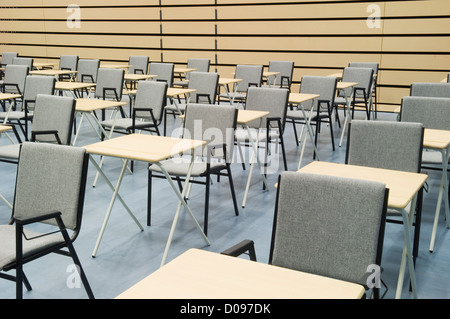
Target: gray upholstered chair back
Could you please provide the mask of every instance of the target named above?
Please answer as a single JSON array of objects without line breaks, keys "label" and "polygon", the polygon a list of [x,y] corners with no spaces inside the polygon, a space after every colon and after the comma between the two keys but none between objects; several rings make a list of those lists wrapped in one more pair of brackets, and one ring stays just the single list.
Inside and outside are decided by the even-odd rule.
[{"label": "gray upholstered chair back", "polygon": [[77,70],[79,57],[76,55],[61,55],[60,58],[59,69],[62,70]]},{"label": "gray upholstered chair back", "polygon": [[[282,172],[279,180],[271,249],[269,261],[273,265],[358,283],[366,284],[364,279],[369,265],[377,264],[381,261],[382,239],[384,235],[384,218],[386,210],[386,189],[384,184],[370,181],[334,177],[325,175],[290,172]],[[338,198],[331,190],[339,190]]]},{"label": "gray upholstered chair back", "polygon": [[13,64],[18,65],[24,65],[28,67],[30,69],[28,70],[33,70],[33,58],[20,57],[16,57],[14,58],[13,59]]},{"label": "gray upholstered chair back", "polygon": [[[269,111],[271,113],[262,119],[261,128],[265,128],[267,118],[279,118],[282,126],[281,131],[283,132],[285,124],[289,93],[288,89],[282,88],[253,87],[249,87],[247,92],[246,105],[246,109],[248,110]],[[260,128],[260,119],[248,123],[248,126],[254,128]],[[271,127],[277,127],[277,123],[271,122]]]},{"label": "gray upholstered chair back", "polygon": [[26,83],[23,98],[24,102],[28,103],[28,110],[32,110],[38,94],[54,95],[56,79],[54,77],[46,76],[38,76],[28,75],[26,78]]},{"label": "gray upholstered chair back", "polygon": [[[153,114],[156,120],[159,122],[161,121],[163,115],[163,111],[167,101],[167,90],[168,86],[166,82],[152,81],[139,81],[138,88],[136,94],[134,106],[136,108],[148,109],[152,109]],[[149,112],[141,111],[136,111],[136,117],[149,117]]]},{"label": "gray upholstered chair back", "polygon": [[420,172],[423,138],[423,125],[420,123],[408,123],[404,122],[384,121],[353,120],[350,125],[349,133],[347,142],[346,163],[349,164],[404,171],[415,172]]},{"label": "gray upholstered chair back", "polygon": [[373,62],[350,62],[348,66],[351,67],[369,68],[372,68],[374,72],[373,74],[376,75],[378,75],[379,65],[379,63]]},{"label": "gray upholstered chair back", "polygon": [[[187,62],[187,68],[194,68],[199,72],[209,72],[210,68],[210,59],[202,58],[189,58]],[[190,76],[192,72],[187,72],[186,75],[186,79],[190,79]]]},{"label": "gray upholstered chair back", "polygon": [[97,83],[95,91],[95,97],[103,99],[111,99],[120,101],[122,97],[123,84],[124,76],[124,69],[119,69],[99,68],[98,70]]},{"label": "gray upholstered chair back", "polygon": [[[237,114],[238,110],[233,105],[201,104],[194,103],[186,105],[184,128],[183,137],[188,138],[207,141],[209,146],[218,146],[214,153],[214,157],[223,158],[222,145],[225,144],[227,152],[226,161],[230,164],[233,158],[234,140],[234,134],[236,126]],[[202,156],[206,156],[207,147],[204,147]]]},{"label": "gray upholstered chair back", "polygon": [[136,56],[130,56],[129,58],[129,62],[130,66],[128,70],[128,73],[133,74],[148,74],[149,58],[148,56],[138,56],[134,55]]},{"label": "gray upholstered chair back", "polygon": [[273,60],[269,61],[268,72],[281,72],[276,76],[269,76],[267,80],[268,84],[278,86],[282,85],[284,87],[290,87],[292,80],[293,71],[294,67],[294,61],[282,61]]},{"label": "gray upholstered chair back", "polygon": [[172,63],[150,62],[149,74],[153,75],[157,75],[157,77],[155,80],[159,81],[163,81],[167,82],[169,88],[173,85],[174,64]]},{"label": "gray upholstered chair back", "polygon": [[[331,109],[335,101],[337,80],[335,77],[319,76],[303,76],[301,82],[300,93],[315,94],[320,94],[319,98],[303,103],[303,105],[306,110],[310,110],[313,106],[315,110],[316,108],[320,100],[321,101],[328,102]],[[326,103],[320,103],[321,107],[325,112],[327,109]]]},{"label": "gray upholstered chair back", "polygon": [[20,158],[18,164],[15,195],[13,213],[15,218],[29,218],[42,215],[49,212],[58,211],[62,212],[62,218],[67,228],[74,230],[80,227],[85,187],[85,179],[87,168],[86,153],[83,148],[42,143],[23,142],[21,149]]},{"label": "gray upholstered chair back", "polygon": [[5,67],[5,73],[3,85],[4,85],[4,93],[16,93],[23,94],[26,80],[26,78],[30,70],[28,66],[22,65],[18,65],[10,64]]},{"label": "gray upholstered chair back", "polygon": [[[373,68],[350,67],[346,67],[343,72],[342,81],[345,82],[356,82],[359,84],[354,88],[359,90],[355,90],[357,97],[362,98],[363,94],[361,89],[363,89],[367,97],[371,96],[373,85]],[[351,96],[352,88],[348,88],[350,89],[346,89],[347,96]]]},{"label": "gray upholstered chair back", "polygon": [[80,59],[78,62],[77,82],[79,82],[96,83],[97,79],[98,70],[100,65],[100,60],[98,59]]},{"label": "gray upholstered chair back", "polygon": [[441,97],[450,98],[450,83],[421,83],[415,82],[417,83],[412,83],[410,93],[411,96],[438,97]]},{"label": "gray upholstered chair back", "polygon": [[[209,72],[200,72],[194,71],[188,73],[191,73],[189,82],[187,87],[197,90],[190,94],[190,102],[197,103],[215,104],[217,96],[217,92],[219,76],[217,73]],[[209,101],[208,99],[205,95],[209,95]],[[196,99],[198,95],[198,100]]]},{"label": "gray upholstered chair back", "polygon": [[237,88],[236,92],[246,92],[250,86],[255,86],[260,87],[262,83],[263,65],[237,65],[235,72],[235,79],[242,79],[242,81],[237,83]]},{"label": "gray upholstered chair back", "polygon": [[[70,97],[38,94],[36,100],[31,133],[32,132],[46,131],[53,130],[57,131],[61,144],[70,145],[75,107],[75,102],[74,98]],[[46,134],[44,135],[36,135],[36,141],[38,142],[57,143],[57,140],[53,134]]]},{"label": "gray upholstered chair back", "polygon": [[7,66],[5,65],[12,64],[13,62],[13,58],[18,57],[18,53],[16,52],[2,52],[2,56],[1,63],[2,66]]},{"label": "gray upholstered chair back", "polygon": [[402,101],[401,114],[401,122],[418,122],[423,124],[424,128],[447,130],[450,130],[450,98],[434,97],[405,96]]}]

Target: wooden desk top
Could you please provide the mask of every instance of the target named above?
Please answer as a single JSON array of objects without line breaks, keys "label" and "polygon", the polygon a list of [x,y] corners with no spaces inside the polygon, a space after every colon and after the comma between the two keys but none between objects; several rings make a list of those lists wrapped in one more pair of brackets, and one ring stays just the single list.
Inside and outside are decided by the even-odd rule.
[{"label": "wooden desk top", "polygon": [[233,257],[197,249],[190,249],[136,284],[118,296],[117,299],[222,299],[338,299],[361,298],[365,289],[360,285],[334,279],[252,261],[243,258]]},{"label": "wooden desk top", "polygon": [[81,112],[91,112],[97,110],[115,107],[122,106],[127,104],[126,102],[109,100],[105,100],[90,98],[79,98],[81,99],[76,99],[76,111]]},{"label": "wooden desk top", "polygon": [[53,67],[59,63],[56,62],[34,62],[33,65],[33,67],[38,68],[38,69],[44,67]]},{"label": "wooden desk top", "polygon": [[225,78],[219,77],[219,82],[218,80],[219,85],[224,85],[231,84],[239,82],[242,82],[243,80],[244,79],[232,78]]},{"label": "wooden desk top", "polygon": [[0,93],[0,100],[9,100],[19,98],[22,96],[20,94],[10,93]]},{"label": "wooden desk top", "polygon": [[288,99],[289,103],[295,104],[299,104],[319,97],[321,95],[317,94],[313,94],[299,93],[289,93],[289,97]]},{"label": "wooden desk top", "polygon": [[263,77],[266,77],[278,75],[280,74],[280,72],[274,71],[263,71]]},{"label": "wooden desk top", "polygon": [[3,132],[7,131],[12,129],[12,127],[7,125],[4,125],[0,124],[0,133]]},{"label": "wooden desk top", "polygon": [[337,82],[337,84],[336,88],[339,89],[344,89],[354,86],[358,85],[358,82]]},{"label": "wooden desk top", "polygon": [[88,153],[134,160],[156,163],[201,146],[207,143],[204,141],[175,138],[170,137],[144,134],[130,134],[126,135],[85,146],[84,147]]},{"label": "wooden desk top", "polygon": [[181,88],[168,88],[167,92],[167,96],[169,97],[173,97],[184,94],[192,93],[196,91],[195,89]]},{"label": "wooden desk top", "polygon": [[74,90],[79,89],[88,88],[96,86],[96,84],[95,83],[79,82],[69,82],[59,81],[55,83],[55,90]]},{"label": "wooden desk top", "polygon": [[127,63],[111,63],[103,62],[105,63],[101,63],[99,67],[102,68],[122,68],[126,69],[130,67],[131,65]]},{"label": "wooden desk top", "polygon": [[389,191],[388,206],[392,208],[400,209],[404,209],[423,185],[427,179],[427,175],[425,174],[375,168],[371,167],[350,165],[345,164],[320,161],[314,161],[300,169],[299,172],[319,174],[341,177],[369,180],[380,182],[385,184]]},{"label": "wooden desk top", "polygon": [[73,70],[64,70],[48,69],[44,69],[42,70],[38,70],[30,71],[29,74],[34,75],[46,75],[50,76],[65,75],[75,74],[79,71]]},{"label": "wooden desk top", "polygon": [[251,122],[251,121],[259,119],[270,114],[270,112],[268,111],[247,110],[240,110],[242,109],[238,110],[237,123],[240,124],[245,124]]},{"label": "wooden desk top", "polygon": [[128,73],[124,75],[124,80],[137,81],[142,80],[146,80],[150,78],[154,78],[158,76],[157,75],[143,74],[128,74]]},{"label": "wooden desk top", "polygon": [[450,131],[448,130],[424,129],[424,137],[423,146],[427,148],[442,149],[448,148],[450,144]]},{"label": "wooden desk top", "polygon": [[195,68],[179,67],[175,67],[174,69],[174,73],[185,73],[194,71],[198,70]]}]

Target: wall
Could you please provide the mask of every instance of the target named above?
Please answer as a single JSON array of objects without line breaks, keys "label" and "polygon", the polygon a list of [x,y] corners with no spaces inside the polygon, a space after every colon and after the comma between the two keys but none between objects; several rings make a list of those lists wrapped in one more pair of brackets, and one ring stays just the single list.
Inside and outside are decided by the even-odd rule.
[{"label": "wall", "polygon": [[[270,60],[291,60],[295,61],[294,90],[298,90],[298,85],[303,75],[325,75],[339,71],[351,61],[380,62],[379,89],[379,101],[386,110],[394,109],[402,97],[409,94],[409,87],[412,82],[421,81],[437,82],[443,79],[450,70],[450,0],[411,1],[395,0],[388,1],[330,0],[303,1],[197,0],[137,0],[123,1],[75,0],[71,1],[41,0],[3,0],[0,9],[0,52],[17,51],[20,55],[35,57],[37,61],[56,60],[62,54],[77,54],[82,58],[98,58],[109,61],[127,61],[130,55],[148,55],[152,61],[172,62],[182,65],[190,57],[205,57],[211,59],[213,71],[217,70],[223,76],[232,76],[235,64],[263,64],[267,66]],[[67,8],[71,4],[76,4],[78,9]]]}]

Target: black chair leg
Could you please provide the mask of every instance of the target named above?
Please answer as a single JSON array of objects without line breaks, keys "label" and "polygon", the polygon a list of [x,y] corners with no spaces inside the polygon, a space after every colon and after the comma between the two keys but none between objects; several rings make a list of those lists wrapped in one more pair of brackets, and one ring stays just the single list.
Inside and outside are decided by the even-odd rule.
[{"label": "black chair leg", "polygon": [[151,226],[151,203],[152,185],[152,172],[149,168],[148,171],[148,183],[147,202],[147,226]]},{"label": "black chair leg", "polygon": [[205,188],[206,186],[205,195],[205,199],[204,218],[204,232],[205,236],[207,236],[208,226],[209,205],[209,201],[210,183],[210,175],[208,172],[206,175],[206,181]]},{"label": "black chair leg", "polygon": [[229,181],[232,198],[235,212],[235,215],[238,216],[239,214],[239,212],[236,197],[234,186],[234,185],[231,172],[230,165],[228,162],[226,165],[227,173]]}]

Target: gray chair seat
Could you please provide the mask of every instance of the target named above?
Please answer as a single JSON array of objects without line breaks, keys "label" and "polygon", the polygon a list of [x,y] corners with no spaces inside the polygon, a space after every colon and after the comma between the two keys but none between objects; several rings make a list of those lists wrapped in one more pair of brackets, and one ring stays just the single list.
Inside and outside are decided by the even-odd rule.
[{"label": "gray chair seat", "polygon": [[20,150],[20,144],[7,144],[9,145],[2,146],[0,149],[0,156],[1,158],[10,159],[17,159],[19,158]]},{"label": "gray chair seat", "polygon": [[[43,248],[61,244],[64,240],[61,233],[57,233],[45,236],[39,237],[43,234],[28,230],[24,230],[25,234],[27,238],[36,238],[32,240],[23,240],[23,254],[24,258],[38,251],[42,251]],[[16,227],[13,225],[0,225],[0,241],[2,244],[2,248],[0,251],[0,269],[3,269],[5,266],[15,262],[16,260],[15,239],[15,235]]]},{"label": "gray chair seat", "polygon": [[[109,129],[113,126],[113,122],[114,124],[114,129],[120,129],[127,130],[132,129],[133,125],[133,122],[132,118],[119,118],[114,121],[115,120],[108,120],[102,121],[102,126]],[[135,128],[145,128],[149,126],[150,125],[154,125],[153,121],[150,118],[149,121],[143,121],[137,120],[135,123]]]},{"label": "gray chair seat", "polygon": [[246,96],[246,94],[245,93],[233,92],[228,93],[230,94],[222,93],[218,96],[220,97],[229,99],[228,98],[230,97],[236,101],[237,100],[245,100]]},{"label": "gray chair seat", "polygon": [[286,116],[287,118],[296,119],[304,119],[304,116],[302,111],[300,110],[288,110]]},{"label": "gray chair seat", "polygon": [[180,80],[178,81],[174,81],[173,85],[176,86],[187,87],[189,83],[189,81],[185,80]]},{"label": "gray chair seat", "polygon": [[186,104],[178,104],[178,108],[177,107],[173,104],[169,104],[171,105],[167,105],[165,108],[166,111],[178,112],[178,109],[182,112],[184,115],[184,112],[186,108]]},{"label": "gray chair seat", "polygon": [[441,152],[437,151],[429,150],[424,150],[422,153],[422,163],[425,164],[441,164],[442,162],[442,157]]},{"label": "gray chair seat", "polygon": [[[175,159],[170,159],[162,162],[163,167],[165,168],[170,175],[177,176],[186,176],[189,168],[190,163],[190,159],[174,158]],[[206,162],[194,162],[191,173],[191,176],[194,177],[204,176],[206,169]],[[225,163],[211,162],[210,165],[210,169],[213,170],[218,168],[225,167]],[[149,169],[155,172],[162,172],[159,166],[155,165],[151,165]]]},{"label": "gray chair seat", "polygon": [[[7,116],[8,120],[23,120],[27,117],[25,117],[25,112],[23,111],[10,111],[8,115],[8,112],[0,112],[0,119],[5,119]],[[33,116],[33,114],[29,112],[28,117],[30,120]]]},{"label": "gray chair seat", "polygon": [[[248,142],[250,141],[249,136],[249,132],[245,129],[241,128],[237,128],[235,132],[235,135],[236,141],[241,142]],[[266,140],[267,137],[266,130],[262,128],[259,134],[258,142],[261,142]],[[279,138],[279,135],[278,130],[270,130],[269,135],[270,139]],[[256,138],[258,133],[258,129],[250,128],[250,133],[255,140]]]}]

